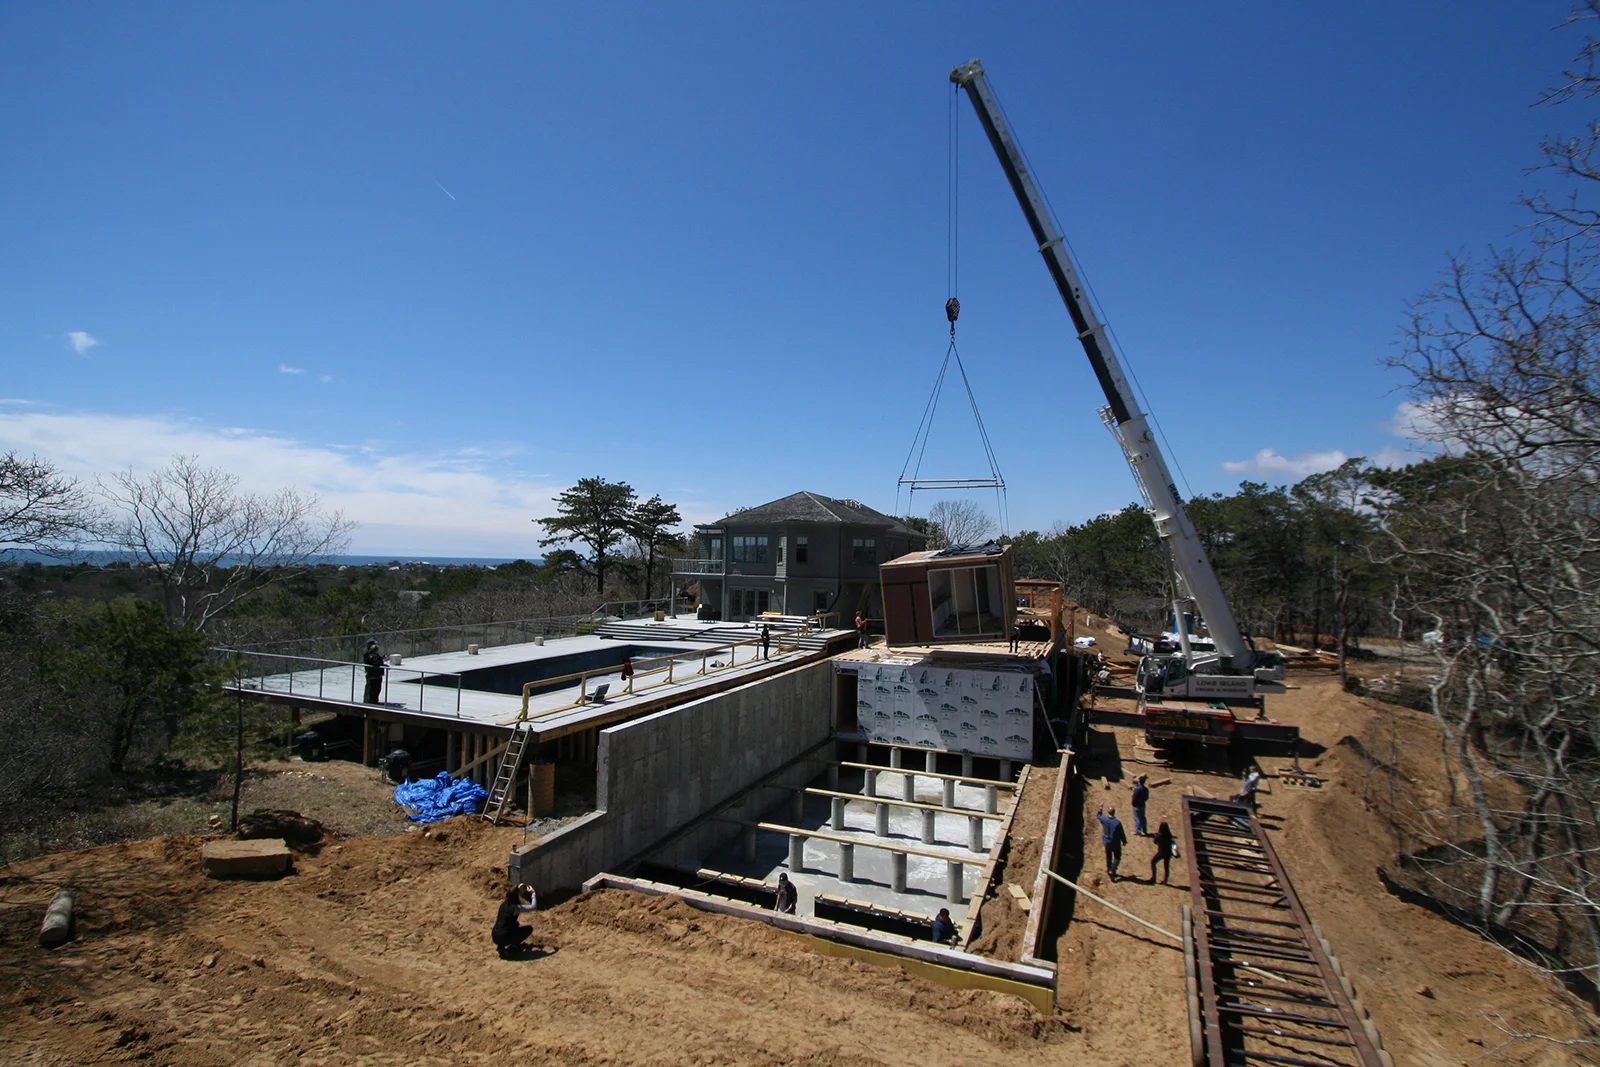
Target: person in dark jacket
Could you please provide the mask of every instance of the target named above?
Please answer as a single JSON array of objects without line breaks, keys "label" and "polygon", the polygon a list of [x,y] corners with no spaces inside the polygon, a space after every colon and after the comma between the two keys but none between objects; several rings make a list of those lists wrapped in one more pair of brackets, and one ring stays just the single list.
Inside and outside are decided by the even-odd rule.
[{"label": "person in dark jacket", "polygon": [[770,654],[771,634],[770,625],[764,624],[760,628],[760,640],[761,656],[764,660],[769,658]]},{"label": "person in dark jacket", "polygon": [[1135,836],[1147,836],[1148,831],[1147,827],[1146,808],[1150,794],[1146,775],[1139,775],[1135,779],[1131,797],[1131,804],[1133,811],[1135,828],[1134,832]]},{"label": "person in dark jacket", "polygon": [[1103,809],[1097,809],[1097,817],[1102,827],[1102,834],[1107,870],[1113,882],[1118,880],[1117,874],[1123,846],[1126,842],[1126,834],[1122,824],[1115,816],[1114,807],[1108,812]]},{"label": "person in dark jacket", "polygon": [[934,942],[942,944],[952,941],[956,935],[956,927],[947,908],[940,908],[932,925],[931,938]]},{"label": "person in dark jacket", "polygon": [[383,678],[383,669],[384,659],[375,640],[368,639],[362,659],[366,667],[366,678],[364,702],[368,704],[375,704],[379,702]]},{"label": "person in dark jacket", "polygon": [[1154,837],[1155,853],[1151,860],[1151,872],[1150,881],[1153,886],[1155,881],[1157,863],[1163,864],[1162,883],[1166,885],[1170,876],[1170,864],[1176,850],[1174,837],[1168,823],[1162,821]]},{"label": "person in dark jacket", "polygon": [[521,925],[518,921],[519,915],[536,910],[536,896],[532,887],[522,883],[509,889],[499,908],[491,936],[501,958],[510,958],[521,951],[524,943],[533,933],[531,927]]},{"label": "person in dark jacket", "polygon": [[786,873],[780,873],[774,906],[774,910],[780,913],[791,914],[795,913],[797,901],[797,891],[795,886],[789,879]]}]

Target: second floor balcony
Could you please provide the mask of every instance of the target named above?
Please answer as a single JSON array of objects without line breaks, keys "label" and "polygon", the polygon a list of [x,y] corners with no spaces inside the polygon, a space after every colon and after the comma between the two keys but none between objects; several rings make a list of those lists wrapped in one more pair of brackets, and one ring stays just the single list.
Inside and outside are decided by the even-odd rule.
[{"label": "second floor balcony", "polygon": [[723,559],[675,559],[673,563],[672,572],[674,576],[722,576],[725,572],[725,565]]}]

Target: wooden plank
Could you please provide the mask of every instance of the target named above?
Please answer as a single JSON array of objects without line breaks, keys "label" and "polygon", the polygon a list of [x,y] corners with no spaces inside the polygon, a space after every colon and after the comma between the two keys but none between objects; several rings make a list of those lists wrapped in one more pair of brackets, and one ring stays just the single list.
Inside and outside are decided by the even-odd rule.
[{"label": "wooden plank", "polygon": [[[941,780],[953,780],[973,785],[992,786],[1014,790],[1018,788],[1018,784],[1013,782],[931,772],[909,767],[896,768],[882,765],[842,761],[838,766],[898,774],[905,774]],[[903,751],[923,752],[928,750],[918,749],[904,749]],[[951,753],[955,755],[966,755],[963,753]],[[977,758],[1000,758],[981,756]],[[1025,761],[1013,760],[1020,763]]]},{"label": "wooden plank", "polygon": [[988,855],[976,856],[970,853],[964,855],[890,842],[877,838],[864,838],[774,823],[759,822],[754,824],[759,829],[858,846],[961,863],[966,866],[982,866],[988,862]]},{"label": "wooden plank", "polygon": [[976,931],[976,919],[982,900],[986,899],[1001,855],[1009,838],[1012,823],[1016,813],[1021,790],[1030,777],[1033,767],[1030,763],[1023,767],[1017,783],[1018,791],[1005,815],[1004,822],[997,830],[990,850],[988,863],[979,875],[976,892],[969,903],[968,910],[962,921],[961,948],[967,950]]},{"label": "wooden plank", "polygon": [[874,804],[881,803],[904,808],[932,811],[939,813],[999,821],[1007,817],[999,813],[988,813],[974,809],[956,808],[879,796],[869,797],[859,793],[846,792],[812,787],[803,790],[806,794],[818,795]]}]

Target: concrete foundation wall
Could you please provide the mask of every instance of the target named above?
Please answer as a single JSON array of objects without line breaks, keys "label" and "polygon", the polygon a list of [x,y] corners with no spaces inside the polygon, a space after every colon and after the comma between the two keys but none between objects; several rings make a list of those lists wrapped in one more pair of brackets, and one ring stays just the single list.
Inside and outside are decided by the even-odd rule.
[{"label": "concrete foundation wall", "polygon": [[512,882],[529,882],[541,892],[578,889],[586,878],[616,866],[678,830],[706,810],[728,800],[828,738],[830,732],[833,674],[831,662],[823,661],[601,731],[597,754],[597,811],[511,854],[509,873]]}]

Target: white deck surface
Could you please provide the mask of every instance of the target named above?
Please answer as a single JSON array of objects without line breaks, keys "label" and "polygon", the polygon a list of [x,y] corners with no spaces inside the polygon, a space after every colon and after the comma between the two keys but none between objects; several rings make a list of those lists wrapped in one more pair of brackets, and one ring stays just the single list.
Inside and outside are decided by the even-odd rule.
[{"label": "white deck surface", "polygon": [[[605,638],[593,635],[547,639],[543,645],[528,643],[482,648],[475,656],[464,651],[415,657],[387,669],[378,707],[391,711],[479,725],[510,726],[520,713],[521,696],[459,687],[459,673],[635,645],[682,649],[673,659],[672,682],[665,682],[665,662],[636,669],[633,694],[626,693],[619,667],[593,673],[587,678],[587,692],[593,694],[597,685],[610,685],[604,703],[570,707],[578,697],[578,684],[530,696],[528,717],[537,733],[555,731],[677,694],[691,695],[695,691],[743,675],[755,676],[778,664],[798,662],[813,654],[807,650],[778,655],[776,633],[770,660],[760,660],[758,647],[721,648],[706,656],[703,632],[716,628],[726,632],[731,625],[678,618],[665,623],[629,622],[629,626],[661,627],[662,637]],[[241,688],[245,691],[304,698],[308,705],[352,705],[360,710],[375,707],[361,703],[366,679],[364,666],[277,656],[251,658]],[[700,674],[703,660],[728,666]]]}]

